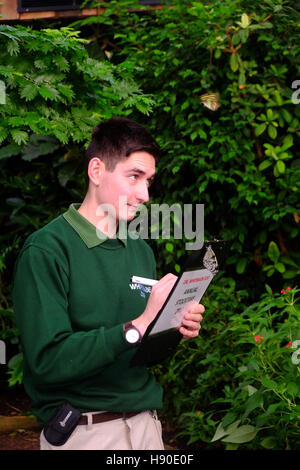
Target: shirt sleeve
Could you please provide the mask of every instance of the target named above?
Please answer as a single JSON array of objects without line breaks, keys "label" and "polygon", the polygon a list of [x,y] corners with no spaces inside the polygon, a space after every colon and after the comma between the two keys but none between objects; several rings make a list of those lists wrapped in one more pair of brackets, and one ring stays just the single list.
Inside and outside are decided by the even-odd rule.
[{"label": "shirt sleeve", "polygon": [[114,361],[117,356],[130,348],[124,337],[123,325],[119,324],[111,328],[102,327],[88,331],[73,331],[68,311],[68,288],[69,284],[68,275],[52,254],[46,250],[36,246],[31,245],[21,252],[15,267],[13,289],[13,301],[16,323],[19,330],[24,357],[24,361],[34,379],[40,386],[52,384],[70,383],[97,373],[106,365]]}]

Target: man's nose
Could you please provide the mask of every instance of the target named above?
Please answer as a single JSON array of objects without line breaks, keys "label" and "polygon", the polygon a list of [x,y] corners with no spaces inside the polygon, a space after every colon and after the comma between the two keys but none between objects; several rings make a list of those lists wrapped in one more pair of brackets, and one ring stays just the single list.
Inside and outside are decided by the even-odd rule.
[{"label": "man's nose", "polygon": [[148,186],[147,182],[141,182],[137,190],[136,196],[139,201],[144,203],[149,201],[149,193]]}]

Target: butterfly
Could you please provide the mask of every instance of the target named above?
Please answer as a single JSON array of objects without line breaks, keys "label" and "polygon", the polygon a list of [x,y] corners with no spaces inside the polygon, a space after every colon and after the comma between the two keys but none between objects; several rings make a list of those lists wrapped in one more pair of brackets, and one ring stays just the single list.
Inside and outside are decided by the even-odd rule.
[{"label": "butterfly", "polygon": [[201,95],[200,98],[205,107],[209,108],[210,110],[215,111],[219,108],[220,104],[218,102],[219,94],[217,93],[208,93]]}]

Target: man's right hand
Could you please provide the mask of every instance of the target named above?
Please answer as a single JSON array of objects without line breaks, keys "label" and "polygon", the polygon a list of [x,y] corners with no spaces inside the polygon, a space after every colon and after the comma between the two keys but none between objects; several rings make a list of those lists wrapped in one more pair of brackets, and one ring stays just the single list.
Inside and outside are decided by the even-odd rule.
[{"label": "man's right hand", "polygon": [[154,319],[162,307],[164,303],[175,283],[178,277],[170,273],[169,273],[162,278],[153,286],[145,309],[143,313],[138,317],[131,322],[140,332],[143,337],[146,330],[149,325]]}]

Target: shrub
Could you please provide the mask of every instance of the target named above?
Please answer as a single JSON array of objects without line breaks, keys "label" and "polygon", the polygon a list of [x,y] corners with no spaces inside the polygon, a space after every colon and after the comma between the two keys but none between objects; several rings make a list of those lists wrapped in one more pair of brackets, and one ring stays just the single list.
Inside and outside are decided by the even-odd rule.
[{"label": "shrub", "polygon": [[[160,164],[159,180],[153,188],[154,201],[170,203],[204,203],[206,238],[215,237],[229,241],[231,252],[227,262],[227,273],[249,290],[253,301],[261,292],[260,288],[266,281],[278,289],[283,279],[293,279],[299,275],[299,251],[296,240],[299,233],[299,161],[296,151],[299,140],[299,123],[300,111],[298,95],[299,64],[296,57],[299,53],[298,28],[299,13],[294,2],[277,0],[193,2],[173,0],[164,8],[154,10],[147,7],[143,13],[137,2],[120,0],[106,3],[103,15],[85,20],[81,24],[93,24],[93,32],[103,53],[107,53],[113,63],[125,63],[134,70],[135,76],[145,92],[153,94],[156,101],[155,111],[151,116],[151,125],[165,149],[165,155]],[[159,268],[164,272],[174,266],[174,259],[182,255],[182,240],[169,240],[158,245],[160,254]],[[172,253],[165,247],[173,245]]]},{"label": "shrub", "polygon": [[156,368],[155,372],[165,386],[166,395],[164,413],[179,431],[179,435],[188,437],[188,445],[214,447],[220,444],[228,449],[298,449],[300,443],[298,430],[300,406],[300,322],[299,289],[287,287],[280,294],[272,292],[270,286],[266,285],[266,291],[257,302],[245,308],[247,293],[243,291],[236,291],[233,280],[224,278],[210,287],[205,300],[206,310],[200,335],[191,346],[190,341],[181,343],[174,357],[165,364]]}]

